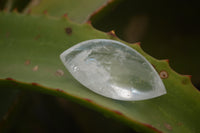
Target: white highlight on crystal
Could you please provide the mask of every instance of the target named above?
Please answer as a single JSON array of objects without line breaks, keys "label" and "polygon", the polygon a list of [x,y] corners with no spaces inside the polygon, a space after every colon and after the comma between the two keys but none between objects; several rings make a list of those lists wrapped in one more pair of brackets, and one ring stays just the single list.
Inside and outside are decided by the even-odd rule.
[{"label": "white highlight on crystal", "polygon": [[141,100],[153,98],[167,93],[161,79],[155,70],[149,62],[140,54],[135,50],[131,48],[120,42],[106,39],[95,39],[82,42],[70,48],[62,53],[60,57],[65,66],[72,75],[82,84],[86,87],[95,92],[99,94],[113,99],[129,101]]}]

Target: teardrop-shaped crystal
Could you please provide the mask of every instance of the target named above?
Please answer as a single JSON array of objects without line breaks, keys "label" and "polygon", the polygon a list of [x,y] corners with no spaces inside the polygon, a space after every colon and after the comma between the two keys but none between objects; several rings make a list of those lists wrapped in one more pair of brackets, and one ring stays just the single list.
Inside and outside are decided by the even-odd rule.
[{"label": "teardrop-shaped crystal", "polygon": [[128,46],[120,42],[106,39],[95,39],[82,42],[68,49],[61,54],[60,57],[65,66],[68,70],[75,78],[77,80],[86,87],[95,92],[99,94],[113,99],[129,101],[149,99],[152,98],[157,97],[166,93],[166,91],[162,81],[157,73],[150,63],[140,54],[135,50]]}]

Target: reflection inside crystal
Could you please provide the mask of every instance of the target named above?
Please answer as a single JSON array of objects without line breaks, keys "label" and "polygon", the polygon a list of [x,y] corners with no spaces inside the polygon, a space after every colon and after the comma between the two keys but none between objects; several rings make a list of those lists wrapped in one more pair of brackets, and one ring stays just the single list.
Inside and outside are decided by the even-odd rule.
[{"label": "reflection inside crystal", "polygon": [[132,97],[132,92],[129,91],[131,90],[127,90],[123,88],[113,85],[110,86],[113,88],[117,95],[115,96],[118,97],[122,97],[128,99]]}]

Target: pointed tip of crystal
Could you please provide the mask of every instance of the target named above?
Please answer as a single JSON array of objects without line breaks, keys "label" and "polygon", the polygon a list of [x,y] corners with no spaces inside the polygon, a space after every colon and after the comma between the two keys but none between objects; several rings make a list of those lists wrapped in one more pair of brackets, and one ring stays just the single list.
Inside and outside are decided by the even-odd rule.
[{"label": "pointed tip of crystal", "polygon": [[129,101],[133,101],[144,100],[154,98],[163,95],[167,93],[164,85],[161,79],[156,71],[152,65],[139,53],[135,50],[128,46],[120,42],[112,40],[106,39],[95,39],[82,42],[68,49],[61,54],[60,57],[63,63],[68,70],[76,80],[86,87],[94,92],[106,97],[118,100]]}]

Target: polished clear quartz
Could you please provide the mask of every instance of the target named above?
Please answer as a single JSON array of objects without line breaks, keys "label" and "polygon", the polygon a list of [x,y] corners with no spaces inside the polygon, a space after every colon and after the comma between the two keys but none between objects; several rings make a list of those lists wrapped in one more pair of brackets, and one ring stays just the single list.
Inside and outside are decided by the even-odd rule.
[{"label": "polished clear quartz", "polygon": [[120,100],[131,101],[148,99],[160,96],[167,93],[162,81],[157,73],[151,64],[139,53],[135,50],[128,46],[120,42],[112,40],[104,39],[95,39],[82,42],[68,49],[61,54],[60,57],[65,66],[75,79],[79,81],[83,85],[93,91],[99,94],[109,98]]}]

